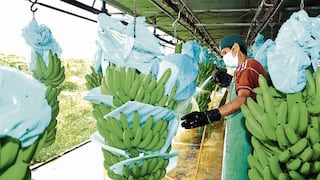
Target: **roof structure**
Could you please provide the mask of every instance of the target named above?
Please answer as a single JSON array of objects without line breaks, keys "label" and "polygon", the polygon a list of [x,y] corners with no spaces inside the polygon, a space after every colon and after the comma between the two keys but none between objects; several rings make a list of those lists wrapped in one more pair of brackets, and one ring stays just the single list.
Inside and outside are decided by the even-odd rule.
[{"label": "roof structure", "polygon": [[[218,44],[221,38],[232,33],[237,33],[250,45],[254,42],[255,38],[258,34],[262,34],[267,39],[274,39],[280,27],[293,13],[303,9],[307,12],[310,17],[315,17],[320,15],[320,0],[222,0],[131,0],[100,0],[102,5],[101,9],[95,8],[87,3],[95,4],[95,0],[90,1],[70,0],[59,0],[63,2],[91,12],[95,14],[102,12],[108,13],[108,9],[105,9],[106,5],[114,7],[123,13],[134,16],[142,16],[146,17],[148,26],[154,27],[154,31],[155,35],[164,40],[156,31],[158,29],[181,41],[185,41],[197,39],[201,45],[206,47],[211,50],[219,52]],[[177,43],[172,40],[170,43]]]}]

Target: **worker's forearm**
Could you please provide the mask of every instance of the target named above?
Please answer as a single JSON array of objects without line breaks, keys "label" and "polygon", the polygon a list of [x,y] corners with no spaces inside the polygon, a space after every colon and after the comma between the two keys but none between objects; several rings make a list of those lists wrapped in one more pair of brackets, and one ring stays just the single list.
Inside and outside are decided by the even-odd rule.
[{"label": "worker's forearm", "polygon": [[220,114],[221,112],[222,117],[224,117],[233,113],[240,109],[241,105],[246,103],[246,98],[248,97],[239,96],[234,99],[230,101],[224,105],[220,107],[219,108]]}]

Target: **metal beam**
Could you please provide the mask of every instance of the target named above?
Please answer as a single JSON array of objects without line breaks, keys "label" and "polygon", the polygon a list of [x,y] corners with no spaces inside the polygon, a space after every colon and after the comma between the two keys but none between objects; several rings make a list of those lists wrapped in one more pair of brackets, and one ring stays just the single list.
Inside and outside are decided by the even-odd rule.
[{"label": "metal beam", "polygon": [[[199,26],[203,26],[207,27],[216,26],[250,26],[253,24],[251,23],[209,23],[211,24],[203,23],[198,23],[194,25]],[[253,26],[257,26],[257,23],[254,23]]]}]

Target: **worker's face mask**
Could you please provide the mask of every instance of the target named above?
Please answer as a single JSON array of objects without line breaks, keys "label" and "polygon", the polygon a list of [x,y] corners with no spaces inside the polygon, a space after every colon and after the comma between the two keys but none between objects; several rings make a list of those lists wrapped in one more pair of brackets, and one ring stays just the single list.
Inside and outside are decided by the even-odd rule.
[{"label": "worker's face mask", "polygon": [[238,52],[235,57],[234,55],[233,57],[232,53],[232,49],[227,53],[223,56],[224,63],[227,64],[225,65],[231,68],[236,68],[238,64]]}]

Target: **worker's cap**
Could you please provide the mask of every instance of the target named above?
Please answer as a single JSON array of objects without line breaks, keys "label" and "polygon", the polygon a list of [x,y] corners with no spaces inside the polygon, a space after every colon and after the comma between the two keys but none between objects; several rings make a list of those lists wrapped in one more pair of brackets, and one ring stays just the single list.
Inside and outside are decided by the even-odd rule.
[{"label": "worker's cap", "polygon": [[237,43],[239,44],[242,51],[244,51],[243,53],[247,54],[247,47],[245,43],[238,34],[233,34],[229,35],[223,38],[220,42],[220,50],[221,50],[226,47],[233,48],[231,47],[235,44],[233,43]]}]

